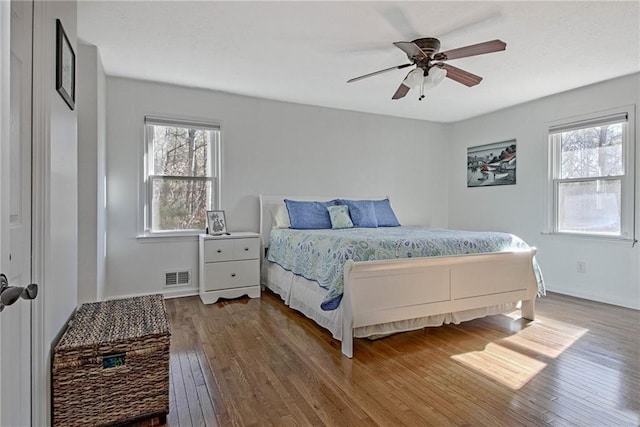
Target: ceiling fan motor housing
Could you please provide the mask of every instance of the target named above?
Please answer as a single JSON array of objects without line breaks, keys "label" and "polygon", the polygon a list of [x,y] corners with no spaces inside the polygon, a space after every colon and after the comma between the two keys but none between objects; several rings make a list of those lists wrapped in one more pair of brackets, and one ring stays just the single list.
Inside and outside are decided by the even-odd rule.
[{"label": "ceiling fan motor housing", "polygon": [[429,56],[439,51],[440,49],[440,41],[435,38],[421,38],[411,41],[415,44],[424,52]]}]

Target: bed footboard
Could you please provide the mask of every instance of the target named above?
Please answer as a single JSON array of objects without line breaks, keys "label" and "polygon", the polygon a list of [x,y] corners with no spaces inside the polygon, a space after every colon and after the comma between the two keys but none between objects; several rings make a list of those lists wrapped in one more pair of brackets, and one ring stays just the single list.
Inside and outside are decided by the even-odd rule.
[{"label": "bed footboard", "polygon": [[535,316],[535,300],[537,293],[537,284],[532,260],[536,252],[535,247],[527,251],[389,260],[359,262],[347,261],[344,270],[343,323],[342,353],[350,359],[353,355],[353,328],[478,308],[504,303],[522,301],[522,317],[533,320]]}]

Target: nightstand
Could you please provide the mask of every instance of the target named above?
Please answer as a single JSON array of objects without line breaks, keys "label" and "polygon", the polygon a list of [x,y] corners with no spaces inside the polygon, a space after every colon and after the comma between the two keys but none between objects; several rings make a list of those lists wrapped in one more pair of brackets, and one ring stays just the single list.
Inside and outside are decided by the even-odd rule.
[{"label": "nightstand", "polygon": [[199,235],[199,294],[203,303],[208,304],[214,303],[220,298],[234,298],[246,295],[252,298],[260,298],[260,234],[250,232],[234,232],[229,235],[216,236],[205,234]]}]

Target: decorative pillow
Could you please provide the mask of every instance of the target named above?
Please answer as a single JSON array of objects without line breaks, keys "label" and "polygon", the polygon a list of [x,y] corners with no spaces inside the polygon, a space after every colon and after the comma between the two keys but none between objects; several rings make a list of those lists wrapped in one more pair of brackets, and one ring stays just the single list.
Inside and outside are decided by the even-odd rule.
[{"label": "decorative pillow", "polygon": [[349,210],[347,205],[336,205],[327,207],[330,217],[332,228],[335,229],[353,228],[353,223],[349,215]]},{"label": "decorative pillow", "polygon": [[279,205],[276,209],[273,215],[274,219],[274,228],[290,228],[291,226],[287,209],[285,205]]},{"label": "decorative pillow", "polygon": [[378,227],[394,227],[401,226],[390,204],[389,199],[385,199],[381,200],[373,200],[376,216],[378,224]]},{"label": "decorative pillow", "polygon": [[364,228],[377,228],[378,226],[374,202],[370,200],[345,200],[339,199],[337,202],[338,206],[343,204],[348,206],[349,212],[353,223],[355,227]]},{"label": "decorative pillow", "polygon": [[332,225],[327,207],[337,205],[335,200],[327,202],[307,201],[297,201],[286,199],[284,201],[287,207],[291,228],[296,229],[331,229]]}]

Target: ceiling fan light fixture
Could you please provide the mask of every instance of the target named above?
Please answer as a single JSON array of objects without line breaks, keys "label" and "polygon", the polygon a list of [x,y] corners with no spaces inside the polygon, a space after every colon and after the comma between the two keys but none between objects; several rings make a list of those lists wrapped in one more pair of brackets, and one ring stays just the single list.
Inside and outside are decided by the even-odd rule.
[{"label": "ceiling fan light fixture", "polygon": [[432,88],[436,86],[442,82],[446,76],[447,71],[436,66],[432,66],[428,71],[428,75],[424,77],[424,89],[427,90]]},{"label": "ceiling fan light fixture", "polygon": [[423,84],[424,80],[424,72],[421,68],[417,68],[408,73],[403,83],[407,86],[414,89],[419,87]]},{"label": "ceiling fan light fixture", "polygon": [[432,66],[426,73],[423,68],[418,67],[407,74],[403,82],[404,85],[410,88],[419,89],[420,91],[420,95],[418,99],[421,100],[425,98],[424,92],[431,89],[440,83],[445,78],[447,73],[447,71],[436,66]]}]

